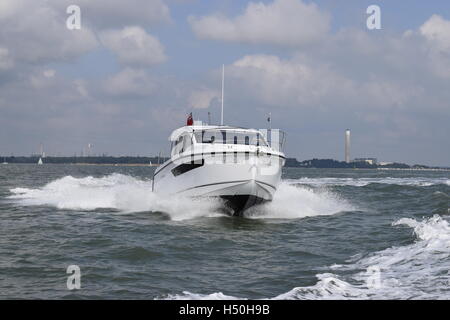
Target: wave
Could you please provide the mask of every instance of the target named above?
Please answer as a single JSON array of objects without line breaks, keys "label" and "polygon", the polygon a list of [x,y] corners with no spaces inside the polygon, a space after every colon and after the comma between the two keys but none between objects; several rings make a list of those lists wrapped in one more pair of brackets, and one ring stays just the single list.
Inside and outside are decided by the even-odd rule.
[{"label": "wave", "polygon": [[220,201],[212,199],[196,199],[181,197],[175,199],[158,195],[152,192],[152,180],[141,180],[130,176],[119,174],[113,174],[108,176],[98,178],[94,177],[75,178],[70,175],[53,181],[41,188],[34,189],[24,188],[16,188],[9,191],[14,194],[8,198],[18,201],[22,205],[33,206],[38,205],[55,207],[59,209],[68,210],[94,211],[100,209],[111,209],[122,213],[143,212],[160,212],[168,214],[171,219],[176,221],[219,214],[218,209],[221,205]]},{"label": "wave", "polygon": [[219,292],[211,294],[200,294],[192,293],[188,291],[183,291],[183,293],[181,294],[170,294],[163,298],[163,299],[168,300],[241,300],[243,299],[239,298],[233,296],[225,295],[221,292]]},{"label": "wave", "polygon": [[[329,269],[345,271],[346,276],[341,277],[334,273],[327,273],[317,274],[318,281],[314,286],[298,287],[270,299],[278,300],[283,299],[295,300],[312,299],[450,299],[450,275],[448,262],[450,255],[450,227],[448,221],[437,215],[419,222],[409,218],[404,218],[394,222],[393,226],[406,226],[412,228],[417,241],[410,245],[390,248],[374,253],[369,256],[345,265],[333,265]],[[179,295],[168,295],[166,299],[243,299],[231,296],[226,296],[222,292],[204,295],[187,292]]]},{"label": "wave", "polygon": [[[161,212],[167,214],[171,220],[183,220],[201,217],[215,217],[224,215],[222,208],[223,204],[219,199],[164,196],[152,192],[152,181],[139,179],[134,177],[117,173],[103,177],[92,177],[76,178],[71,176],[67,176],[53,181],[40,188],[14,188],[9,191],[13,194],[8,198],[27,206],[49,206],[64,210],[94,211],[100,209],[111,209],[122,213],[143,212]],[[274,218],[293,219],[321,215],[330,215],[353,208],[344,200],[331,193],[323,191],[315,191],[309,188],[294,186],[282,182],[273,201],[267,204],[253,208],[248,214],[248,218]]]},{"label": "wave", "polygon": [[336,194],[324,189],[320,190],[314,190],[310,188],[289,184],[283,181],[275,194],[273,201],[267,203],[260,206],[252,207],[245,212],[245,217],[256,219],[260,218],[267,219],[294,219],[314,216],[331,215],[341,212],[357,210],[356,208],[347,201],[341,198]]},{"label": "wave", "polygon": [[334,178],[330,177],[318,178],[313,178],[303,177],[305,178],[294,179],[290,179],[286,180],[287,183],[292,184],[301,184],[315,186],[354,186],[361,187],[376,183],[379,184],[384,184],[406,186],[415,186],[424,187],[436,185],[445,185],[450,186],[450,179],[446,178],[431,178],[423,177],[397,178],[393,177],[375,178]]}]

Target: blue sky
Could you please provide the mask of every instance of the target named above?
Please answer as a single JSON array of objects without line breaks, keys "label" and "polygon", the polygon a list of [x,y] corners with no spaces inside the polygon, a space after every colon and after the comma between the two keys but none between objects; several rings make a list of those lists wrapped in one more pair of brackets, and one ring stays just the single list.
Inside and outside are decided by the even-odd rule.
[{"label": "blue sky", "polygon": [[[300,159],[319,158],[343,159],[344,129],[352,129],[352,157],[376,157],[383,161],[396,161],[450,166],[449,130],[450,40],[450,4],[445,1],[383,1],[279,0],[261,1],[131,0],[127,2],[118,0],[50,0],[43,2],[27,0],[2,0],[0,12],[0,154],[26,155],[37,152],[41,142],[48,154],[74,155],[91,143],[94,153],[145,155],[168,153],[167,138],[172,130],[183,124],[186,114],[193,111],[194,117],[206,120],[208,111],[218,120],[221,64],[226,65],[226,120],[228,124],[263,128],[268,111],[272,113],[273,125],[288,133],[286,154]],[[65,29],[66,7],[70,4],[80,5],[82,15],[82,30]],[[382,30],[366,29],[366,7],[375,3],[381,7]]]}]

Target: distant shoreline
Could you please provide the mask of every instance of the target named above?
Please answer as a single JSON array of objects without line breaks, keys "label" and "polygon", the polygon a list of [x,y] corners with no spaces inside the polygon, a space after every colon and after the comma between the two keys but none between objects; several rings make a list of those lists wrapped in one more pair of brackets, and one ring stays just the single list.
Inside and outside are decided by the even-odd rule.
[{"label": "distant shoreline", "polygon": [[[132,166],[151,167],[157,167],[160,165],[158,164],[152,164],[132,163],[67,163],[65,164],[72,165],[77,165],[96,166]],[[49,163],[52,164],[54,163]]]},{"label": "distant shoreline", "polygon": [[[446,172],[450,172],[450,168],[352,168],[330,167],[312,167],[290,166],[284,166],[287,168],[313,169],[328,169],[361,170],[369,170],[392,171],[427,171]],[[153,164],[131,163],[45,163],[44,161],[43,165],[62,165],[85,166],[100,166],[123,167],[157,167],[161,164]],[[39,165],[36,163],[10,163],[4,164],[0,163],[0,167],[3,165]]]},{"label": "distant shoreline", "polygon": [[[131,166],[152,167],[157,167],[160,165],[158,164],[152,164],[132,163],[47,163],[45,162],[41,165],[64,165],[85,166]],[[0,167],[2,165],[39,165],[36,163],[26,162],[25,164],[24,162],[18,163],[11,163],[7,162],[6,164],[4,163],[0,163]]]},{"label": "distant shoreline", "polygon": [[[377,170],[393,170],[416,171],[450,171],[450,167],[445,167],[429,166],[417,164],[411,166],[407,164],[395,162],[383,165],[370,163],[363,161],[353,161],[349,163],[332,159],[315,159],[299,161],[295,158],[286,158],[285,167],[328,169],[351,169],[360,170],[364,169]],[[83,157],[79,156],[65,157],[58,157],[49,156],[41,158],[44,164],[88,165],[91,166],[95,165],[108,166],[129,166],[156,167],[168,160],[168,157],[121,156],[120,157],[108,156],[89,156]],[[5,162],[9,164],[37,164],[41,157],[38,155],[30,156],[0,156],[0,163]]]}]

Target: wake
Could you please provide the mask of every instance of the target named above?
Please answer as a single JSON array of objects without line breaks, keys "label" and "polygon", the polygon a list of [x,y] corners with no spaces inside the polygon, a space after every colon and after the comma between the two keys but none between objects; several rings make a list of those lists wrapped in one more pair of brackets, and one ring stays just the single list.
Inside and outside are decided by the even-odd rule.
[{"label": "wake", "polygon": [[[57,179],[39,188],[16,188],[9,190],[12,194],[8,198],[24,206],[48,206],[63,210],[92,211],[103,209],[109,209],[121,213],[146,212],[161,212],[167,214],[171,219],[176,221],[203,217],[214,217],[223,215],[223,204],[219,199],[207,198],[194,198],[178,196],[165,196],[152,193],[152,180],[142,180],[131,176],[119,174],[114,174],[102,177],[91,177],[77,178],[70,176]],[[272,202],[252,208],[244,215],[249,218],[295,219],[313,216],[330,215],[344,211],[352,210],[352,206],[344,200],[331,193],[324,191],[315,191],[309,188],[290,185],[282,182],[279,187]]]},{"label": "wake", "polygon": [[[404,226],[412,228],[416,239],[415,243],[405,246],[393,247],[373,253],[369,256],[345,265],[333,265],[329,269],[345,271],[348,276],[339,276],[334,273],[324,273],[316,275],[318,281],[314,286],[297,287],[285,293],[269,298],[274,300],[339,299],[450,299],[450,273],[448,269],[448,260],[450,256],[450,227],[448,221],[437,215],[432,217],[419,221],[408,218],[401,219],[393,223],[393,227]],[[183,293],[166,295],[165,299],[184,300],[195,299],[214,300],[247,299],[226,295],[220,292],[209,294],[200,294],[184,291]]]}]

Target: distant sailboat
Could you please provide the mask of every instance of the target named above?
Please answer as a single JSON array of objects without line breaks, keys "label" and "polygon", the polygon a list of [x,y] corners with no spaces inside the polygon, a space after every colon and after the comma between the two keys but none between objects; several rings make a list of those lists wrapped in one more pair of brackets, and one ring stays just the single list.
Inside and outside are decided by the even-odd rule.
[{"label": "distant sailboat", "polygon": [[42,165],[43,163],[42,159],[40,156],[38,163],[38,165]]},{"label": "distant sailboat", "polygon": [[7,160],[6,162],[6,157],[4,157],[4,160],[2,164],[8,164]]}]

